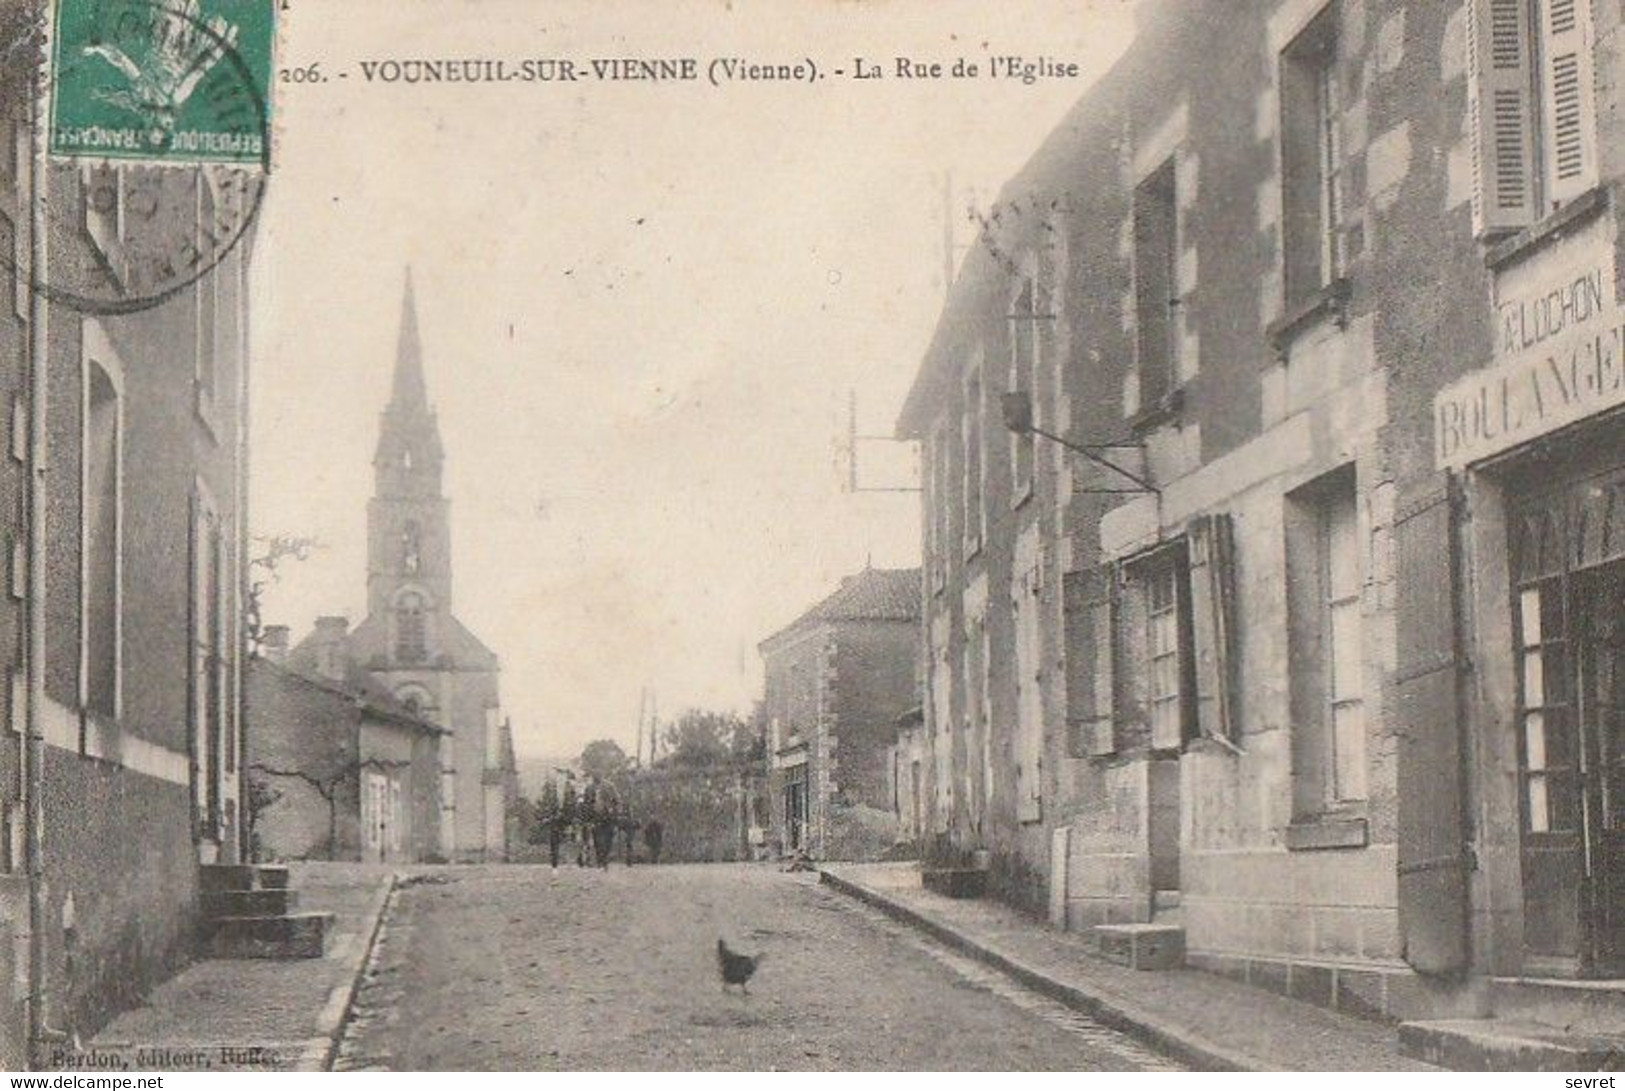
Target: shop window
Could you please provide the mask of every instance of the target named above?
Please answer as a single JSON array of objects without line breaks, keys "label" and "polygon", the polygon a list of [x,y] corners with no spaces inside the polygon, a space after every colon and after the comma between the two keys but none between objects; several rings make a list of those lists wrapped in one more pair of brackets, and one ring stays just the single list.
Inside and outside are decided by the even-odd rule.
[{"label": "shop window", "polygon": [[1520,229],[1597,185],[1597,145],[1592,52],[1595,46],[1591,0],[1470,0],[1468,61],[1470,126],[1475,156],[1473,207],[1477,233]]},{"label": "shop window", "polygon": [[1177,201],[1175,161],[1172,157],[1137,185],[1133,195],[1133,232],[1137,343],[1136,363],[1139,408],[1143,412],[1156,410],[1175,387],[1178,358],[1178,309],[1176,267],[1178,246]]},{"label": "shop window", "polygon": [[1342,180],[1343,158],[1340,140],[1336,26],[1337,4],[1330,4],[1283,51],[1280,62],[1282,125],[1282,177],[1284,274],[1287,309],[1303,307],[1342,274]]}]

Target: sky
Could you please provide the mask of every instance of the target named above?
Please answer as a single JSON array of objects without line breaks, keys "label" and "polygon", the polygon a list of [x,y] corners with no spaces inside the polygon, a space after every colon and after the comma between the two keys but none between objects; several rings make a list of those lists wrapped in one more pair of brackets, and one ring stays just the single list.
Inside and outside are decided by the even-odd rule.
[{"label": "sky", "polygon": [[[849,493],[841,448],[854,395],[860,434],[889,434],[943,305],[948,207],[961,245],[969,241],[963,206],[993,197],[1133,35],[1129,0],[659,0],[290,0],[280,18],[277,64],[285,70],[318,62],[327,82],[276,84],[274,167],[254,242],[251,507],[255,533],[312,536],[323,544],[307,561],[285,566],[266,600],[267,622],[290,624],[298,640],[319,614],[363,615],[370,464],[394,358],[406,267],[413,269],[427,378],[446,450],[454,565],[453,612],[502,657],[502,698],[521,755],[569,756],[601,736],[632,746],[643,687],[653,689],[663,719],[690,707],[747,710],[762,685],[756,644],[862,568],[919,564],[919,498],[910,492]],[[383,84],[364,80],[362,62],[419,58],[588,59],[721,56],[769,62],[804,59],[849,73],[812,83]],[[1014,54],[1080,64],[1075,80],[851,80],[856,57],[894,73],[895,57],[944,62]],[[860,484],[913,484],[914,453],[905,446],[869,440],[858,445]]]}]

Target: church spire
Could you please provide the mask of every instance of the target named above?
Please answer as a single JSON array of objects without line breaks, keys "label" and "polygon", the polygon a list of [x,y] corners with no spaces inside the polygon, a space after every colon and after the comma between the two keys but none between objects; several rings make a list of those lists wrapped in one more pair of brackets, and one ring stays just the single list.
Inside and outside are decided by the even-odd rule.
[{"label": "church spire", "polygon": [[379,496],[400,495],[439,496],[443,454],[436,419],[428,400],[412,273],[407,270],[390,399],[384,411],[374,462]]},{"label": "church spire", "polygon": [[421,342],[418,326],[412,271],[407,267],[390,408],[397,410],[427,410],[428,406],[422,359]]}]

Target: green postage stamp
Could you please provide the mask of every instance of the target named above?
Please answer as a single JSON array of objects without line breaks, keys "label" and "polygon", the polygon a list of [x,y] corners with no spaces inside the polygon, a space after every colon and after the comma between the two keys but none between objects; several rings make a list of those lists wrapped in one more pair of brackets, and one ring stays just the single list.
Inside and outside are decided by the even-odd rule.
[{"label": "green postage stamp", "polygon": [[128,159],[177,164],[224,163],[261,166],[268,160],[269,104],[275,0],[57,0],[53,59],[50,152],[67,158]]}]

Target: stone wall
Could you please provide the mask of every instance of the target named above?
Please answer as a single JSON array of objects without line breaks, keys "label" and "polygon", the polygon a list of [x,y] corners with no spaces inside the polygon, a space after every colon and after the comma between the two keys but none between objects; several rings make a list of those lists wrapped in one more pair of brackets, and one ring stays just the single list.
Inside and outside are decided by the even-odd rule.
[{"label": "stone wall", "polygon": [[[627,789],[634,821],[642,824],[656,818],[663,828],[661,862],[711,862],[751,860],[750,828],[765,817],[766,789],[764,773],[757,767],[716,766],[695,768],[657,767],[632,774]],[[640,857],[646,852],[641,832],[636,847]]]}]

